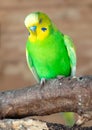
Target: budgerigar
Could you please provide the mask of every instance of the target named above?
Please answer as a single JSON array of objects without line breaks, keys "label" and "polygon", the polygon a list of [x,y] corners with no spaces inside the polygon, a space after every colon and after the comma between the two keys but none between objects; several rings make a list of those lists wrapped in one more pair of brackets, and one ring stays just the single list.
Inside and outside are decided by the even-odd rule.
[{"label": "budgerigar", "polygon": [[[28,39],[26,45],[26,56],[28,65],[33,74],[37,80],[38,82],[42,82],[44,78],[45,79],[48,80],[52,78],[56,78],[59,75],[67,77],[68,76],[75,76],[76,72],[76,57],[75,48],[72,40],[69,36],[65,35],[58,29],[57,28],[51,20],[45,13],[39,12],[34,12],[30,14],[25,18],[25,25],[28,30],[29,34]],[[65,114],[67,124],[70,124],[74,122],[73,113],[69,113]]]}]

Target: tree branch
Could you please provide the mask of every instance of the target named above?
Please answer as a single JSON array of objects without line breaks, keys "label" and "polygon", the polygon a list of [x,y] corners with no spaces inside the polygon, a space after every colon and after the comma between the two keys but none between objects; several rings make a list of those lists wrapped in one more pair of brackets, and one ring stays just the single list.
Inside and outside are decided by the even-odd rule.
[{"label": "tree branch", "polygon": [[40,116],[47,115],[60,112],[65,112],[69,111],[71,112],[75,112],[79,114],[88,112],[92,111],[92,76],[85,76],[83,77],[79,77],[71,79],[71,78],[52,79],[48,81],[47,82],[43,87],[39,84],[29,87],[27,87],[23,89],[6,91],[4,92],[0,92],[0,118],[19,118],[29,116]]},{"label": "tree branch", "polygon": [[92,128],[92,127],[87,128],[89,127],[73,127],[71,128],[67,126],[65,126],[61,124],[54,123],[50,123],[43,121],[42,121],[35,119],[27,118],[23,118],[25,119],[19,119],[21,120],[17,119],[18,120],[12,119],[8,119],[0,120],[0,130],[89,130],[90,129],[91,130]]}]

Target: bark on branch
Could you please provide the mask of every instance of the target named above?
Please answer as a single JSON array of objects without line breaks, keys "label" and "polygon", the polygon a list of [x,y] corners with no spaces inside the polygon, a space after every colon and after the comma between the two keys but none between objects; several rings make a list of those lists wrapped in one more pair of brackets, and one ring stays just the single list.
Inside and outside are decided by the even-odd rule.
[{"label": "bark on branch", "polygon": [[0,92],[0,118],[18,118],[30,116],[40,116],[47,115],[60,112],[67,112],[65,111],[75,112],[79,114],[88,112],[87,113],[92,111],[92,76],[85,76],[83,77],[79,77],[71,79],[71,78],[52,79],[46,82],[46,83],[43,87],[39,84],[29,87],[27,87],[23,89],[6,91],[4,92]]}]

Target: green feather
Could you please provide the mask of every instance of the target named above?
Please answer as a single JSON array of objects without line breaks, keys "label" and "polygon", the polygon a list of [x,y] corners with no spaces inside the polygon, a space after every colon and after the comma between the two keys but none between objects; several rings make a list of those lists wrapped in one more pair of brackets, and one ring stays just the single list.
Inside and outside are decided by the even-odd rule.
[{"label": "green feather", "polygon": [[71,126],[75,123],[75,119],[74,114],[73,112],[66,112],[62,113],[62,114],[65,121],[65,124],[69,126]]},{"label": "green feather", "polygon": [[[64,43],[64,36],[59,33],[61,32],[53,33],[53,35],[51,35],[46,39],[43,41],[43,44],[39,45],[40,44],[39,41],[36,45],[36,43],[30,44],[30,41],[28,42],[27,43],[26,49],[27,47],[29,65],[30,67],[34,67],[36,71],[38,76],[39,76],[39,79],[44,78],[48,79],[57,77],[57,75],[69,76],[71,74],[71,70],[70,61],[66,47]],[[31,63],[30,61],[31,58]]]}]

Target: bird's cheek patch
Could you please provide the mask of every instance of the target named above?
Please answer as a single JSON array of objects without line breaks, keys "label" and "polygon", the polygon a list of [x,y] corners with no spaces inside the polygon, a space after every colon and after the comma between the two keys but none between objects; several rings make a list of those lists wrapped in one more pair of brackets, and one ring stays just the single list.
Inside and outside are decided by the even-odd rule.
[{"label": "bird's cheek patch", "polygon": [[38,34],[38,39],[40,40],[44,40],[49,34],[49,32],[46,27],[46,30],[45,28],[41,28],[37,34]]},{"label": "bird's cheek patch", "polygon": [[37,36],[32,34],[32,32],[29,36],[29,38],[30,42],[31,42],[35,43],[37,39]]}]

